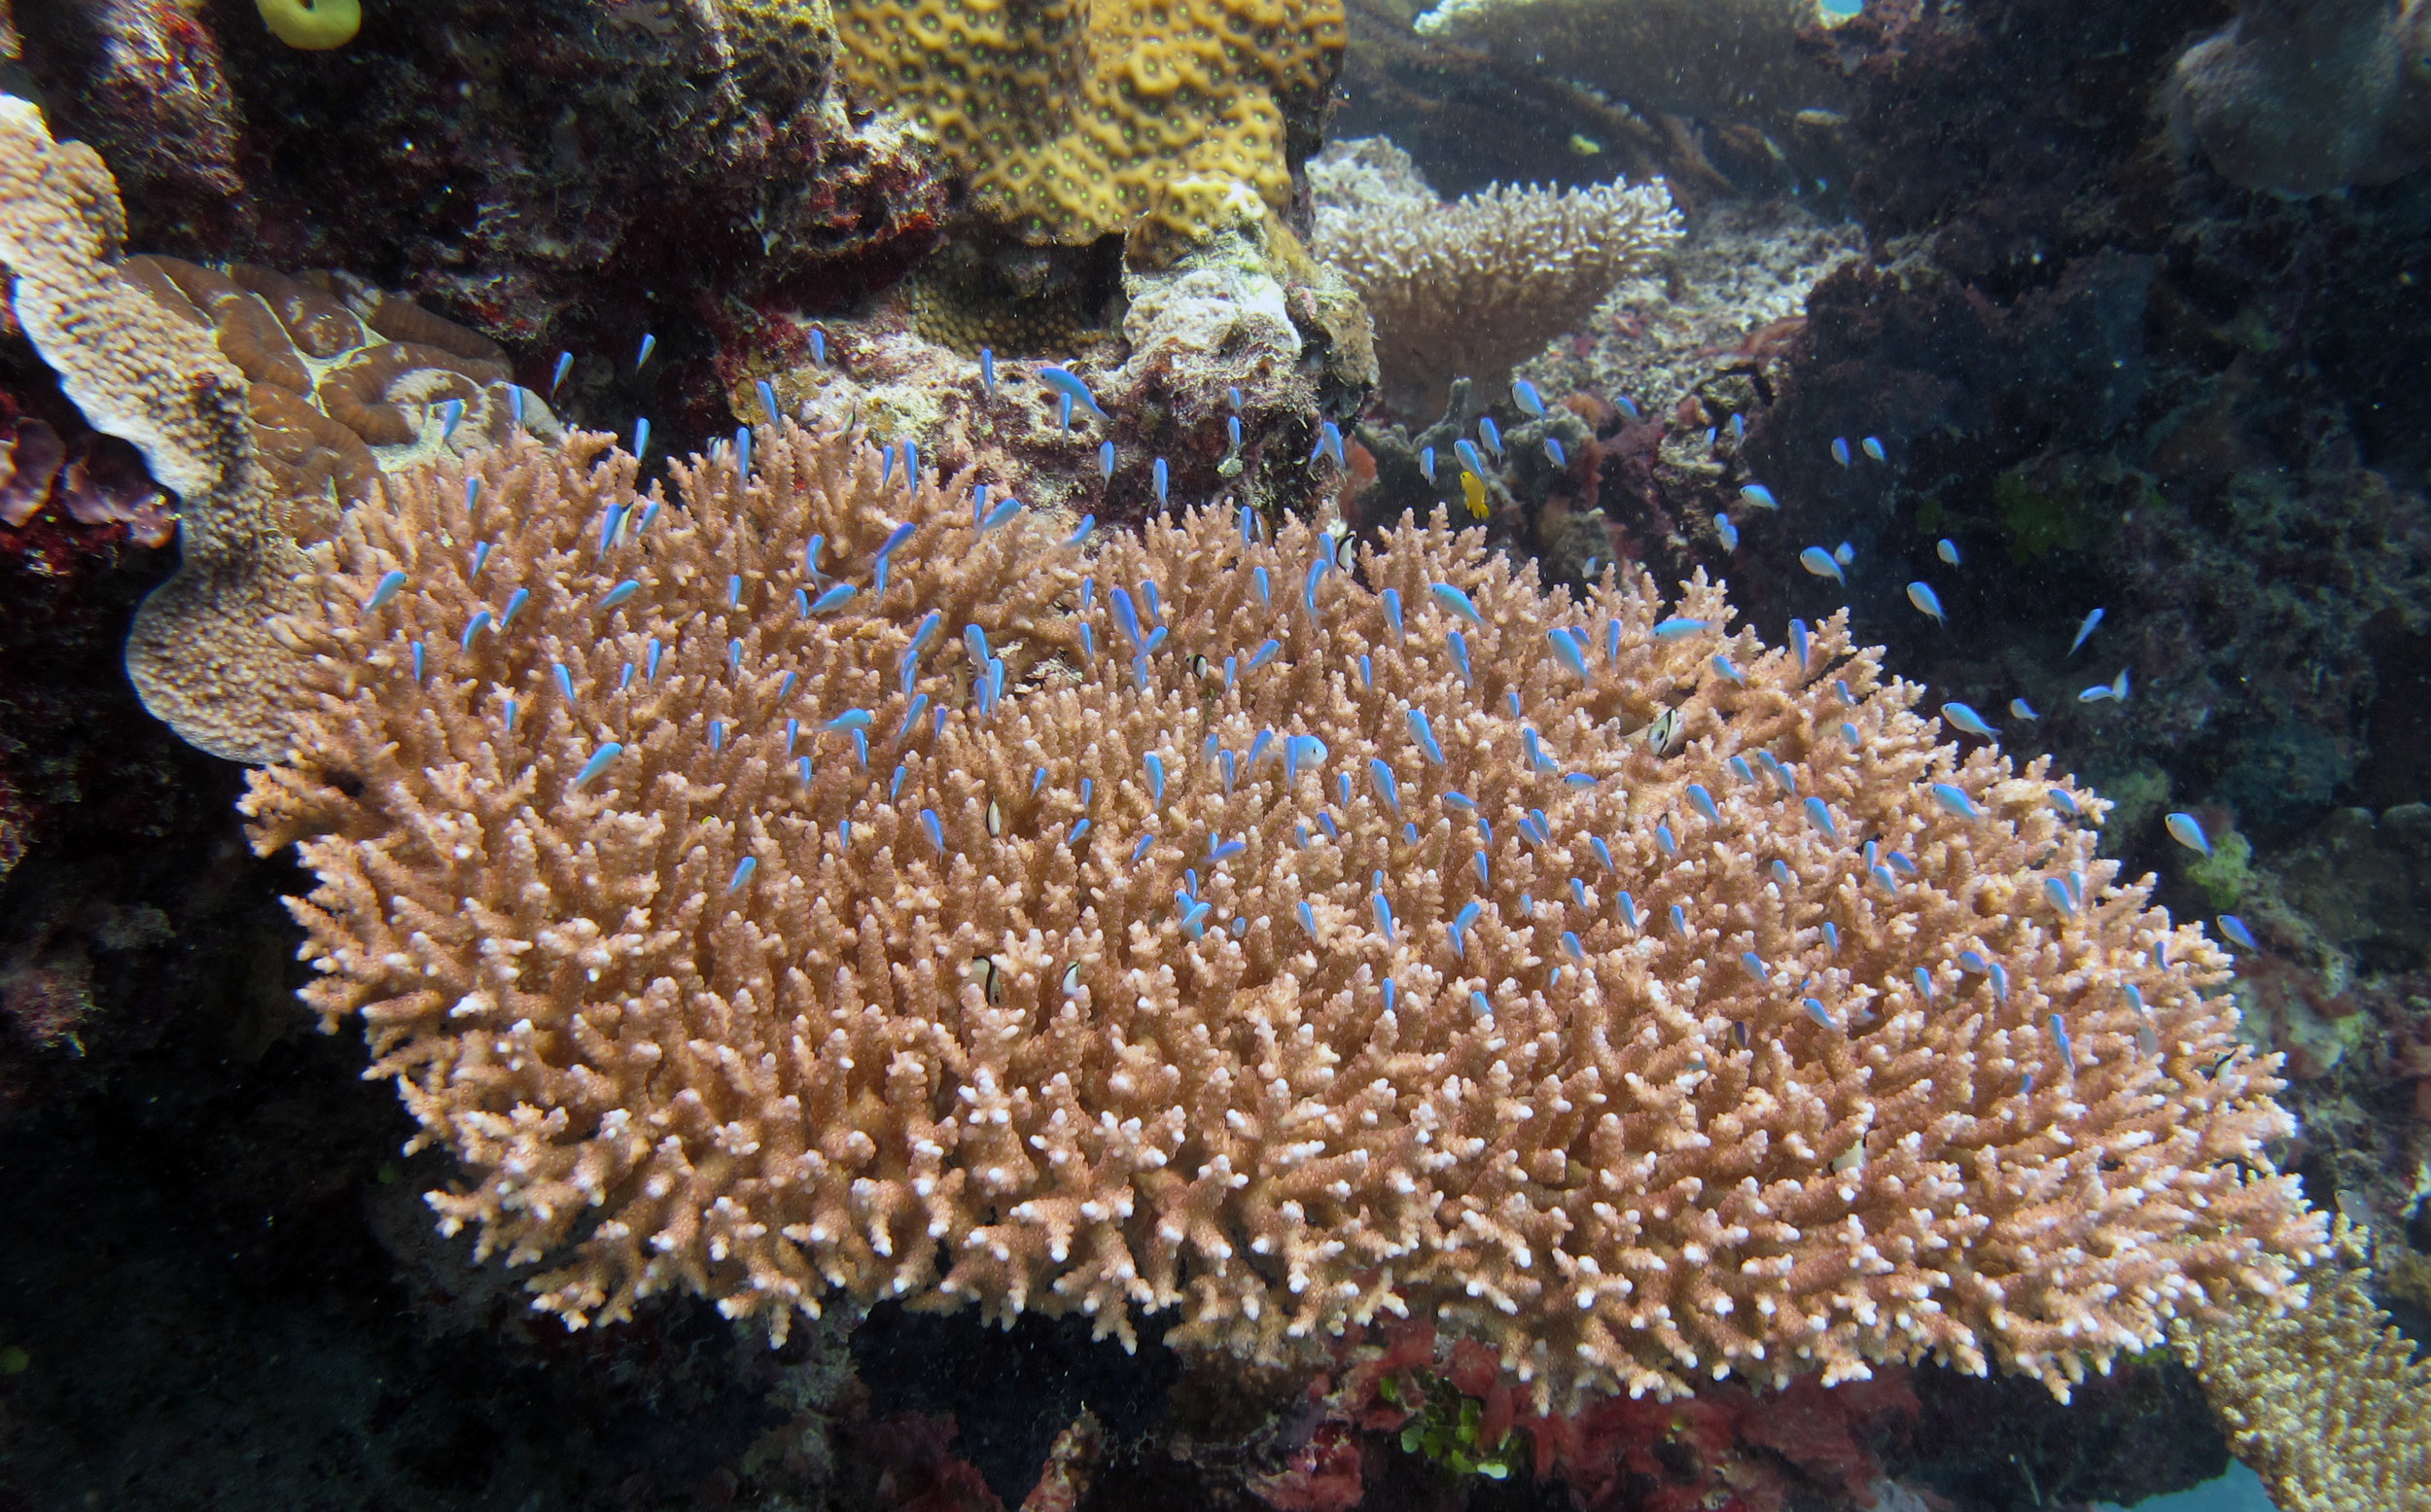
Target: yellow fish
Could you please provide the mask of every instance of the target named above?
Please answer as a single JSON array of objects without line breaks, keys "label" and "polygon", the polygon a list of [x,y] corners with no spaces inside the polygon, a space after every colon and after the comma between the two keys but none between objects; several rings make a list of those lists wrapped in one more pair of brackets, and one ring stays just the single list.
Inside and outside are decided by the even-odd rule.
[{"label": "yellow fish", "polygon": [[1481,520],[1486,519],[1490,514],[1484,482],[1473,473],[1462,470],[1461,479],[1467,509],[1474,517]]},{"label": "yellow fish", "polygon": [[1573,133],[1569,139],[1568,146],[1572,152],[1582,157],[1599,155],[1603,150],[1601,144],[1583,135]]}]

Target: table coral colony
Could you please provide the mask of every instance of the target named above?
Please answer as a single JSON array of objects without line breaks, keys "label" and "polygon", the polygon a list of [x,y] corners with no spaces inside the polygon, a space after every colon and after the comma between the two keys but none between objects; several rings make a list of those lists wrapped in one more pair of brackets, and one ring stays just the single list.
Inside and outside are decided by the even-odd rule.
[{"label": "table coral colony", "polygon": [[1674,605],[1611,569],[1582,597],[1551,592],[1439,519],[1360,544],[1218,510],[1191,510],[1109,540],[928,471],[909,480],[862,437],[783,425],[676,467],[670,500],[601,436],[508,447],[408,476],[351,513],[285,634],[309,654],[289,757],[255,774],[247,807],[264,852],[295,841],[320,886],[300,902],[324,1020],[365,1019],[382,1075],[469,1178],[429,1198],[450,1232],[471,1225],[570,1326],[623,1318],[643,1295],[690,1288],[782,1336],[826,1294],[1085,1315],[1129,1344],[1132,1307],[1179,1310],[1171,1341],[1270,1361],[1308,1358],[1368,1321],[1418,1316],[1485,1345],[1546,1404],[1603,1391],[1677,1393],[1729,1371],[1764,1383],[1929,1355],[2066,1384],[2160,1338],[2173,1314],[2282,1287],[2323,1246],[2319,1223],[2263,1150],[2288,1129],[2272,1075],[2236,1039],[2223,955],[2093,855],[2101,799],[1981,746],[1960,756],[1836,620],[1768,649],[1701,580]]}]

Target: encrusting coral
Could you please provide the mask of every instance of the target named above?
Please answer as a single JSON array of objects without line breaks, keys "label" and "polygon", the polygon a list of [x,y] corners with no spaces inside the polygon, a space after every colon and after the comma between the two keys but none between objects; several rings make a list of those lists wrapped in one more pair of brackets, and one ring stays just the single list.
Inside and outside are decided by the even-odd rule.
[{"label": "encrusting coral", "polygon": [[1548,594],[1469,534],[1405,521],[1370,545],[1204,510],[1095,544],[1015,501],[894,468],[858,434],[786,428],[675,469],[676,498],[634,492],[634,462],[595,437],[437,464],[354,511],[286,634],[307,653],[293,758],[256,773],[247,805],[262,851],[296,843],[320,885],[298,903],[325,1024],[362,1016],[382,1075],[467,1174],[432,1205],[511,1263],[552,1262],[529,1286],[571,1325],[622,1318],[647,1293],[692,1288],[779,1335],[830,1289],[939,1308],[1084,1313],[1127,1342],[1133,1307],[1180,1311],[1168,1342],[1278,1361],[1370,1321],[1416,1316],[1484,1344],[1545,1403],[1599,1389],[1674,1393],[1727,1371],[1765,1383],[1930,1354],[2066,1385],[2192,1310],[2276,1291],[2322,1247],[2320,1224],[2263,1148],[2290,1127],[2217,989],[2228,962],[2094,855],[2099,798],[1982,748],[1960,756],[1837,621],[1766,649],[1702,580],[1668,609],[1642,580]]},{"label": "encrusting coral", "polygon": [[1535,356],[1548,340],[1576,325],[1620,279],[1644,272],[1678,240],[1683,228],[1661,182],[1563,192],[1499,185],[1446,205],[1426,191],[1405,156],[1386,142],[1369,140],[1311,162],[1312,184],[1319,199],[1313,250],[1345,275],[1372,314],[1384,400],[1402,417],[1416,422],[1441,414],[1452,377],[1470,376],[1485,393],[1498,393],[1511,366]]},{"label": "encrusting coral", "polygon": [[193,745],[233,760],[268,761],[286,745],[282,686],[293,665],[269,623],[289,610],[305,564],[299,547],[329,536],[343,506],[361,499],[380,471],[450,448],[485,443],[517,425],[554,436],[557,424],[538,397],[516,389],[494,343],[342,273],[300,280],[242,264],[221,272],[169,258],[121,257],[124,213],[109,169],[84,143],[54,143],[35,105],[0,94],[0,260],[15,276],[13,305],[20,325],[93,429],[134,444],[157,479],[179,496],[180,570],[144,601],[127,638],[126,669],[146,706]]},{"label": "encrusting coral", "polygon": [[2239,1301],[2218,1318],[2182,1319],[2171,1326],[2172,1339],[2195,1370],[2242,1459],[2265,1478],[2275,1505],[2289,1512],[2424,1512],[2431,1507],[2431,1363],[2416,1358],[2416,1347],[2371,1299],[2359,1234],[2341,1218],[2335,1257],[2307,1274],[2308,1299],[2283,1310]]},{"label": "encrusting coral", "polygon": [[1342,0],[1180,0],[1170,9],[1098,0],[1062,0],[1016,8],[956,0],[848,0],[839,17],[846,78],[863,99],[898,106],[969,181],[979,206],[1029,241],[1079,245],[1126,229],[1152,210],[1186,229],[1195,220],[1188,204],[1168,201],[1168,186],[1192,180],[1247,183],[1278,213],[1290,204],[1292,158],[1306,151],[1345,45]]},{"label": "encrusting coral", "polygon": [[284,528],[280,505],[256,456],[247,417],[245,378],[199,327],[170,312],[114,265],[125,226],[114,183],[100,158],[79,142],[53,143],[35,105],[0,94],[0,260],[15,276],[13,305],[21,328],[59,376],[62,390],[96,429],[135,444],[156,478],[180,497],[181,568],[144,601],[128,637],[127,670],[146,705],[197,747],[236,758],[267,759],[283,747],[282,688],[293,663],[268,627],[270,618],[299,607],[293,595],[305,562]]}]

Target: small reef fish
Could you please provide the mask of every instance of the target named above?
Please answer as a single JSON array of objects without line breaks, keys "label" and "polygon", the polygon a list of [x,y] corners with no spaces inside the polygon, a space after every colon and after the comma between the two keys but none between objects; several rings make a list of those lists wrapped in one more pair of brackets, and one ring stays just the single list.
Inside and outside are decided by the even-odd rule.
[{"label": "small reef fish", "polygon": [[1799,562],[1810,574],[1846,583],[1841,562],[1830,552],[1819,546],[1809,546],[1800,553]]},{"label": "small reef fish", "polygon": [[1498,428],[1490,415],[1480,415],[1478,419],[1478,432],[1488,450],[1497,457],[1502,455],[1503,449]]},{"label": "small reef fish", "polygon": [[2030,721],[2039,720],[2039,715],[2025,698],[2013,698],[2009,704],[2009,710],[2014,718]]},{"label": "small reef fish", "polygon": [[1961,558],[1958,547],[1950,539],[1943,539],[1937,542],[1936,553],[1940,560],[1948,565],[1956,566],[1961,564]]},{"label": "small reef fish", "polygon": [[1614,394],[1613,399],[1614,405],[1635,422],[1641,418],[1640,410],[1627,394]]},{"label": "small reef fish", "polygon": [[1465,438],[1460,438],[1455,444],[1455,450],[1462,466],[1470,474],[1482,478],[1484,470],[1482,456],[1474,442]]},{"label": "small reef fish", "polygon": [[1520,409],[1532,416],[1542,417],[1546,412],[1546,407],[1538,392],[1527,379],[1514,377],[1511,386],[1513,400]]},{"label": "small reef fish", "polygon": [[1946,721],[1962,732],[1988,739],[1995,738],[1996,733],[1971,706],[1961,702],[1949,702],[1941,706],[1941,714]]},{"label": "small reef fish", "polygon": [[1861,440],[1861,448],[1865,455],[1879,463],[1886,460],[1885,450],[1881,440],[1877,437],[1868,436]]},{"label": "small reef fish", "polygon": [[1775,496],[1768,487],[1759,483],[1750,483],[1740,488],[1741,497],[1755,508],[1778,511],[1779,506]]},{"label": "small reef fish", "polygon": [[634,366],[637,371],[647,365],[655,348],[656,340],[654,334],[646,333],[642,338]]},{"label": "small reef fish", "polygon": [[2194,815],[2183,812],[2172,812],[2165,818],[2165,826],[2169,835],[2180,844],[2207,858],[2211,853],[2211,844],[2201,823]]},{"label": "small reef fish", "polygon": [[1423,476],[1429,485],[1435,484],[1435,449],[1430,445],[1423,448],[1420,457],[1420,465]]},{"label": "small reef fish", "polygon": [[1472,517],[1481,520],[1487,519],[1491,512],[1484,481],[1475,472],[1463,469],[1461,474],[1461,481],[1465,507]]},{"label": "small reef fish", "polygon": [[1736,551],[1740,544],[1740,532],[1728,515],[1717,513],[1714,517],[1714,529],[1725,549],[1729,551]]},{"label": "small reef fish", "polygon": [[996,387],[996,369],[992,348],[982,347],[979,356],[980,371],[985,392],[992,396]]},{"label": "small reef fish", "polygon": [[1745,422],[1744,414],[1734,411],[1730,416],[1729,425],[1735,445],[1744,443],[1745,436]]},{"label": "small reef fish", "polygon": [[1844,541],[1833,551],[1833,557],[1839,565],[1846,567],[1853,563],[1854,549],[1851,543]]},{"label": "small reef fish", "polygon": [[1099,404],[1083,380],[1063,367],[1048,365],[1036,369],[1038,378],[1060,396],[1086,409],[1101,420],[1111,424],[1111,417]]},{"label": "small reef fish", "polygon": [[2081,622],[2072,641],[2068,654],[2073,655],[2093,633],[2102,620],[2106,610],[2096,607],[2087,615]]},{"label": "small reef fish", "polygon": [[1567,460],[1565,451],[1558,440],[1548,436],[1543,439],[1543,444],[1547,458],[1555,468],[1567,468]]},{"label": "small reef fish", "polygon": [[2221,914],[2217,921],[2221,933],[2235,944],[2249,950],[2259,950],[2258,943],[2248,928],[2238,917],[2233,914]]},{"label": "small reef fish", "polygon": [[1936,593],[1929,584],[1920,580],[1907,584],[1906,595],[1915,608],[1938,623],[1946,623],[1944,611]]},{"label": "small reef fish", "polygon": [[1834,461],[1844,468],[1850,467],[1851,460],[1851,453],[1847,438],[1835,438],[1830,444],[1830,453]]},{"label": "small reef fish", "polygon": [[546,394],[552,398],[569,373],[575,360],[571,351],[561,351],[555,363],[550,382]]},{"label": "small reef fish", "polygon": [[1583,157],[1591,157],[1601,154],[1603,150],[1600,143],[1581,134],[1573,133],[1568,140],[1568,148],[1573,154]]}]

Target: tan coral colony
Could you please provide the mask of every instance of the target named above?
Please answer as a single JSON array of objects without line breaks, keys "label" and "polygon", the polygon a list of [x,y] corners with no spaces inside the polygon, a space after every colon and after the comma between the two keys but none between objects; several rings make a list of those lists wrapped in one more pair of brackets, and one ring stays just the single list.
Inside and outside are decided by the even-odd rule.
[{"label": "tan coral colony", "polygon": [[1836,618],[1784,648],[1763,646],[1703,580],[1669,605],[1640,578],[1553,593],[1439,519],[1361,543],[1209,510],[1104,541],[933,472],[908,484],[863,437],[785,426],[637,493],[634,461],[596,437],[432,467],[355,510],[289,632],[309,655],[294,756],[256,775],[248,805],[262,850],[297,843],[321,883],[299,904],[326,1022],[358,1015],[423,1131],[465,1168],[433,1207],[534,1276],[536,1304],[576,1324],[620,1318],[645,1294],[689,1288],[783,1333],[827,1294],[1083,1315],[1128,1342],[1133,1307],[1176,1311],[1175,1343],[1290,1361],[1365,1323],[1421,1316],[1484,1342],[1548,1404],[1595,1391],[1677,1393],[1726,1372],[1764,1382],[1929,1355],[2067,1383],[2162,1339],[2171,1317],[2282,1289],[2324,1238],[2264,1145],[2288,1131],[2270,1068],[2237,1042],[2222,953],[2095,856],[2096,795],[1984,748],[1958,752]]}]

